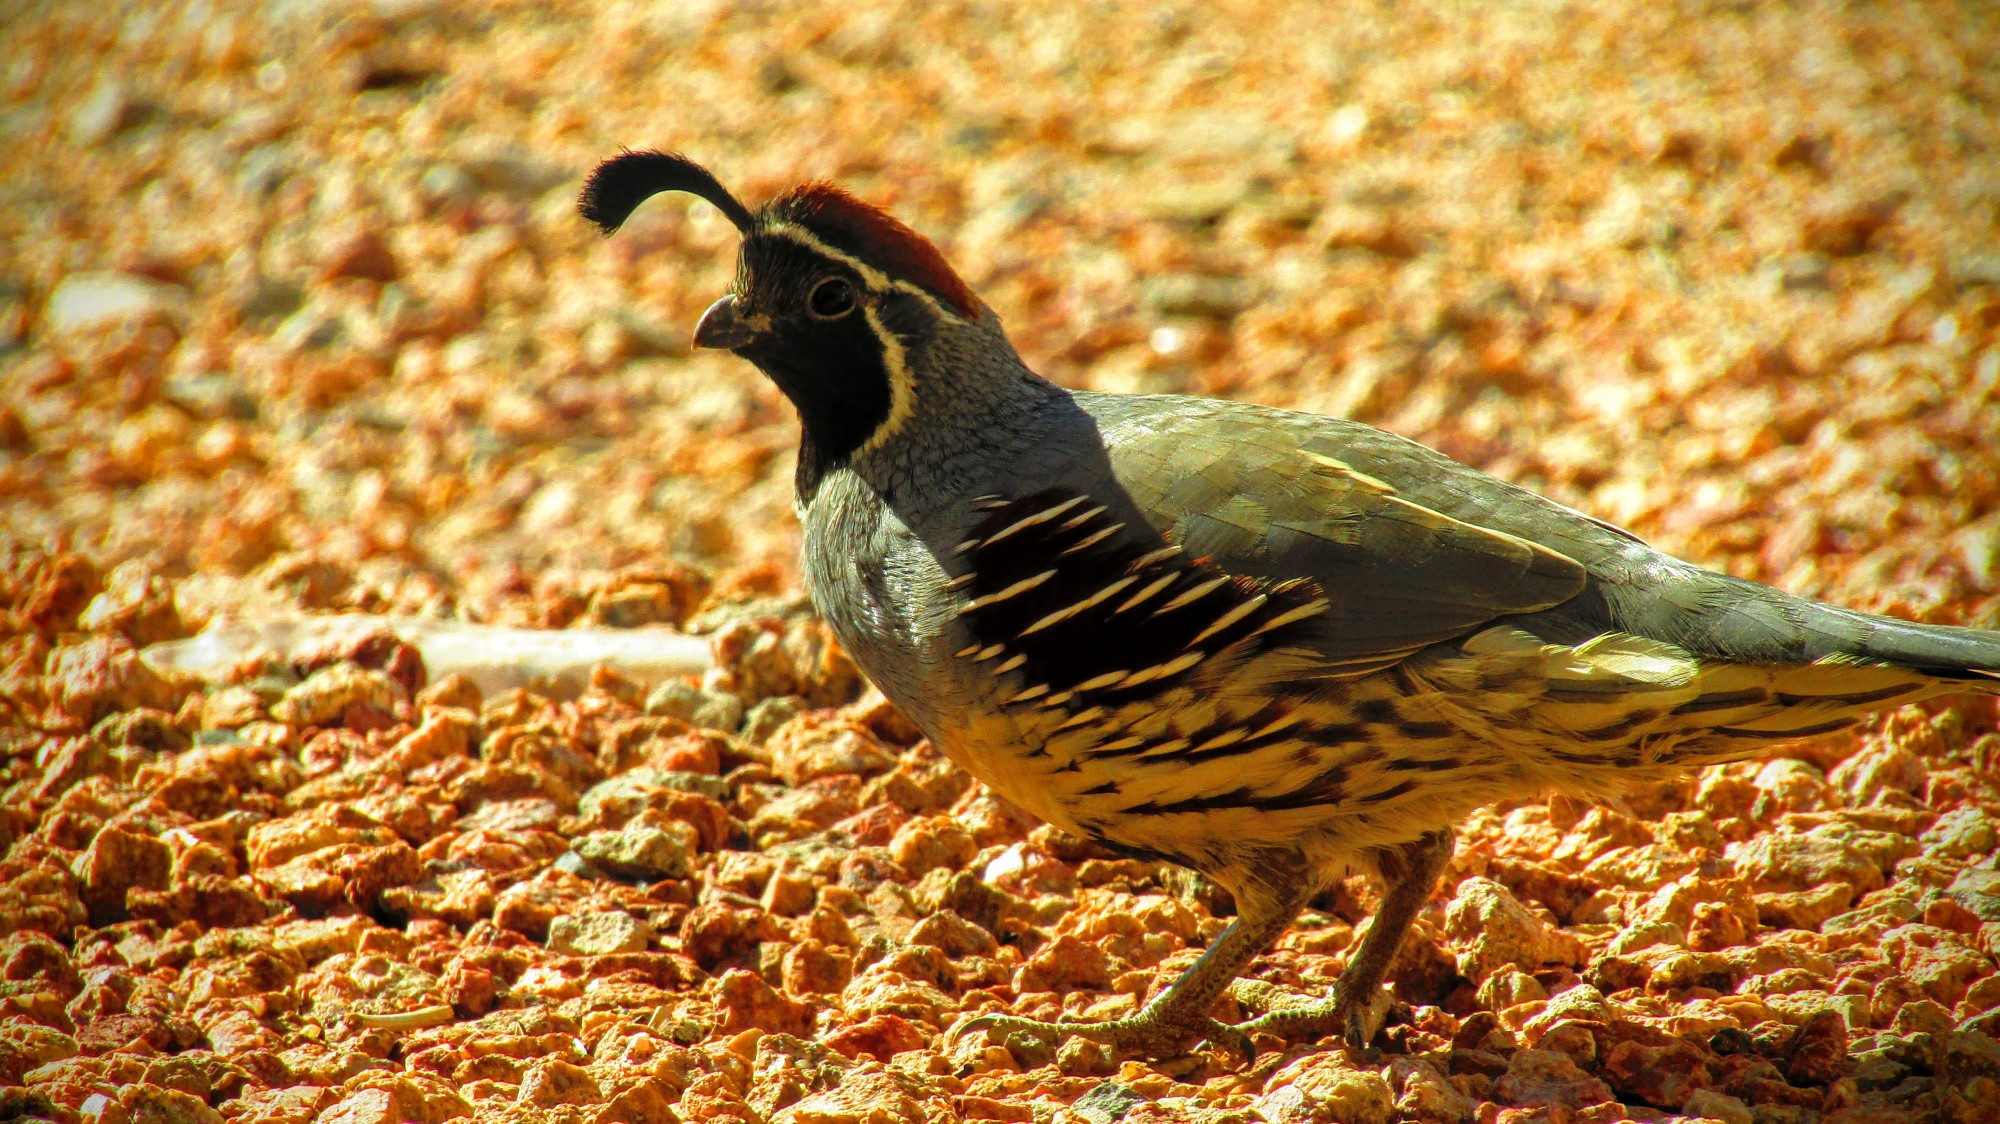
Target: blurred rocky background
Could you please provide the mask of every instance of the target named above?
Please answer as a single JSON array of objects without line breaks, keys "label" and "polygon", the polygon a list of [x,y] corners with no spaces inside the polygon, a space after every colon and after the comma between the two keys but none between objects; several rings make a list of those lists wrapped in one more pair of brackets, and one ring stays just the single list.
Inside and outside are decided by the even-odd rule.
[{"label": "blurred rocky background", "polygon": [[[1868,732],[1697,778],[1619,811],[1529,804],[1478,818],[1403,967],[1389,1058],[1372,1068],[1303,1044],[1246,1068],[1216,1053],[1161,1067],[973,1041],[947,1056],[940,1028],[986,1007],[1114,1012],[1165,983],[1226,918],[1227,901],[1167,869],[1102,856],[1010,817],[870,698],[797,601],[789,409],[746,363],[686,349],[694,319],[730,280],[736,234],[705,204],[662,197],[607,242],[573,214],[580,175],[622,146],[683,150],[753,202],[804,177],[834,178],[933,236],[1044,374],[1071,386],[1229,395],[1368,420],[1617,523],[1695,561],[1805,594],[1928,620],[2000,626],[2000,24],[1987,3],[1681,2],[724,3],[707,0],[210,0],[137,4],[18,0],[0,14],[0,837],[0,1114],[76,1120],[665,1120],[1475,1120],[1972,1121],[2000,1095],[1995,714],[1987,703],[1905,711]],[[220,683],[159,675],[132,653],[230,614],[410,614],[540,628],[678,625],[713,637],[710,673],[654,685],[603,673],[575,700],[482,692],[385,636],[243,665]],[[1357,885],[1266,961],[1270,987],[1323,988],[1367,905]]]}]

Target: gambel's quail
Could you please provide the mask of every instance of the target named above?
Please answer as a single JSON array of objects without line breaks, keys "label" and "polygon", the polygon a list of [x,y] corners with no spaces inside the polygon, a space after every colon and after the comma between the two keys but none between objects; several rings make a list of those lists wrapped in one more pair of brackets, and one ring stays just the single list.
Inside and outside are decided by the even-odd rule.
[{"label": "gambel's quail", "polygon": [[[827,183],[794,187],[753,212],[683,156],[631,151],[600,165],[583,191],[581,213],[608,234],[653,193],[688,191],[716,205],[743,234],[735,281],[695,328],[695,346],[732,351],[759,367],[796,406],[803,429],[795,486],[811,600],[865,673],[945,754],[1009,801],[1060,828],[1123,853],[1172,861],[1201,872],[1233,894],[1238,916],[1178,980],[1130,1018],[1044,1023],[1001,1014],[969,1019],[955,1033],[1080,1035],[1157,1057],[1208,1039],[1244,1048],[1252,1032],[1291,1036],[1338,1031],[1363,1050],[1384,1020],[1383,977],[1452,850],[1454,821],[1484,804],[1556,790],[1599,796],[1850,726],[1873,711],[1959,691],[2000,693],[2000,632],[1926,626],[1816,603],[1667,557],[1622,530],[1361,423],[1199,397],[1070,392],[1025,367],[997,319],[929,242],[890,215]],[[1211,1017],[1213,1002],[1330,881],[1353,870],[1380,877],[1386,896],[1329,998],[1228,1026]]]}]

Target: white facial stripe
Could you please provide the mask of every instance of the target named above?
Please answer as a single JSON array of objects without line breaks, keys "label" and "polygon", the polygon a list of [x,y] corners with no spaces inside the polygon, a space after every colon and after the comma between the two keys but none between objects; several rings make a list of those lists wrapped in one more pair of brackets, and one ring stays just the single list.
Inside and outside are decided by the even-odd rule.
[{"label": "white facial stripe", "polygon": [[[863,312],[870,327],[882,342],[885,369],[890,380],[891,408],[887,418],[857,451],[861,456],[873,452],[888,440],[913,412],[914,388],[908,368],[906,352],[900,339],[887,328],[874,308],[864,306]],[[870,291],[898,291],[919,299],[939,315],[962,320],[921,287],[893,278],[853,256],[829,246],[805,228],[789,223],[772,223],[761,228],[759,232],[787,238],[814,252],[845,265],[854,271]]]},{"label": "white facial stripe", "polygon": [[846,265],[858,275],[868,289],[876,291],[899,291],[918,298],[939,314],[962,320],[963,318],[948,310],[927,291],[912,283],[893,278],[853,256],[830,246],[802,227],[788,223],[772,223],[760,228],[759,233],[773,234],[788,238],[816,253]]}]

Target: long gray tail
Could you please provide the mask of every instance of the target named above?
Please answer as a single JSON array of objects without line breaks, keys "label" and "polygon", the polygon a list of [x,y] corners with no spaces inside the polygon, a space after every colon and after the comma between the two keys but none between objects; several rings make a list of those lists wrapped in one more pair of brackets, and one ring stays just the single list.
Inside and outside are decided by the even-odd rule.
[{"label": "long gray tail", "polygon": [[1970,689],[2000,691],[2000,630],[1924,624],[1813,602],[1751,581],[1696,570],[1689,581],[1655,589],[1643,603],[1620,605],[1634,618],[1632,631],[1674,643],[1702,657],[1751,664],[1803,664],[1857,661],[1907,668],[1939,679],[1963,681]]},{"label": "long gray tail", "polygon": [[1853,654],[1860,657],[1921,671],[1941,679],[1962,680],[1973,688],[2000,691],[2000,631],[1963,627],[1922,624],[1889,617],[1840,610],[1858,621],[1866,631]]}]

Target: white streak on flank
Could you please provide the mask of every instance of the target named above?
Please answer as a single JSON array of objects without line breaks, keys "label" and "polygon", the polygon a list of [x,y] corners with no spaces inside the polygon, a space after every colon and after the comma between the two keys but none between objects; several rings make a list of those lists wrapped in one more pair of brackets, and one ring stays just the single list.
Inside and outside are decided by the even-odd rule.
[{"label": "white streak on flank", "polygon": [[1107,688],[1126,678],[1129,673],[1122,669],[1097,676],[1078,684],[1074,690],[1081,693]]},{"label": "white streak on flank", "polygon": [[1347,477],[1369,489],[1394,495],[1395,489],[1383,481],[1360,471],[1343,461],[1307,450],[1304,454],[1310,459]]},{"label": "white streak on flank", "polygon": [[951,591],[957,591],[972,583],[976,575],[972,573],[966,573],[948,580],[944,585],[944,589]]},{"label": "white streak on flank", "polygon": [[1186,606],[1214,591],[1229,580],[1226,576],[1220,576],[1203,582],[1172,600],[1154,612],[1154,616]]},{"label": "white streak on flank", "polygon": [[1260,608],[1267,600],[1267,595],[1260,594],[1226,612],[1189,642],[1190,647],[1197,645],[1217,633],[1237,623],[1244,617]]},{"label": "white streak on flank", "polygon": [[960,543],[955,549],[954,554],[964,554],[976,549],[980,546],[980,540],[976,539],[969,539]]},{"label": "white streak on flank", "polygon": [[976,497],[971,501],[975,506],[986,507],[996,504],[1003,504],[1007,501],[1003,495],[996,493],[988,493]]},{"label": "white streak on flank", "polygon": [[1103,707],[1092,707],[1071,717],[1057,727],[1058,731],[1089,723],[1103,717],[1106,712]]},{"label": "white streak on flank", "polygon": [[1116,608],[1113,612],[1122,613],[1142,603],[1173,583],[1180,576],[1175,573],[1170,573],[1155,580]]},{"label": "white streak on flank", "polygon": [[1041,585],[1056,575],[1056,570],[1048,570],[1017,582],[997,592],[973,599],[958,611],[962,615],[995,604]]},{"label": "white streak on flank", "polygon": [[980,650],[974,658],[976,662],[982,662],[1000,654],[1004,651],[1004,646],[1000,644],[992,644]]},{"label": "white streak on flank", "polygon": [[1330,606],[1330,602],[1323,597],[1280,614],[1258,628],[1252,635],[1261,635],[1291,623],[1324,613]]},{"label": "white streak on flank", "polygon": [[1192,753],[1200,753],[1228,746],[1244,739],[1249,736],[1249,731],[1244,727],[1236,726],[1194,747]]},{"label": "white streak on flank", "polygon": [[985,539],[981,546],[990,546],[1022,530],[1057,518],[1085,501],[1087,497],[1079,495],[1059,504],[1041,510],[1023,518]]},{"label": "white streak on flank", "polygon": [[1123,529],[1126,525],[1122,522],[1113,524],[1092,534],[1084,539],[1060,552],[1059,557],[1068,555],[1085,550]]},{"label": "white streak on flank", "polygon": [[1024,629],[1017,639],[1051,626],[1102,603],[1136,581],[1136,577],[1126,577],[1110,584],[1089,597],[1065,608],[1049,613]]},{"label": "white streak on flank", "polygon": [[1024,654],[1016,654],[993,670],[993,674],[997,675],[1009,672],[1023,665],[1026,658]]},{"label": "white streak on flank", "polygon": [[1302,720],[1302,716],[1295,711],[1283,715],[1248,736],[1252,738],[1260,738],[1292,725],[1296,724]]},{"label": "white streak on flank", "polygon": [[1129,686],[1171,676],[1194,666],[1207,657],[1207,652],[1196,651],[1187,653],[1173,660],[1152,666],[1133,673],[1128,677],[1124,685]]},{"label": "white streak on flank", "polygon": [[1142,568],[1175,556],[1181,552],[1181,547],[1171,544],[1143,555],[1134,562],[1135,567]]},{"label": "white streak on flank", "polygon": [[1105,513],[1107,508],[1100,505],[1092,508],[1087,511],[1073,517],[1062,524],[1061,529],[1067,530],[1075,528]]},{"label": "white streak on flank", "polygon": [[1047,693],[1049,689],[1047,684],[1035,684],[1016,693],[1003,701],[1003,705],[1028,701]]}]

